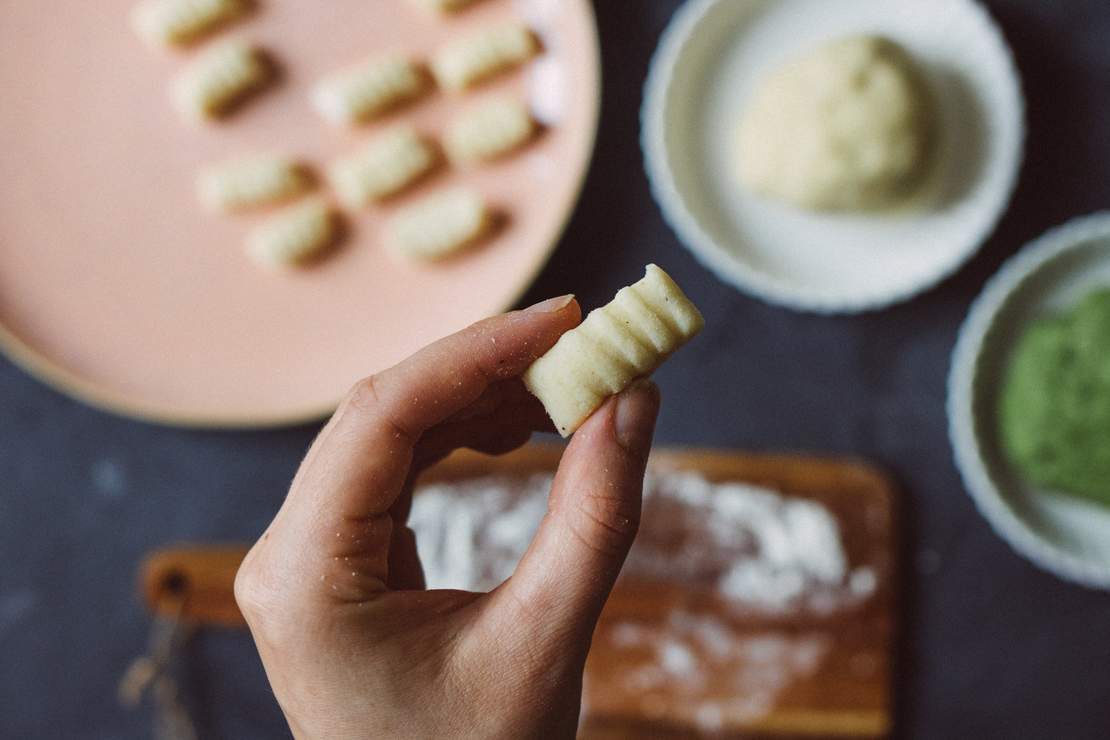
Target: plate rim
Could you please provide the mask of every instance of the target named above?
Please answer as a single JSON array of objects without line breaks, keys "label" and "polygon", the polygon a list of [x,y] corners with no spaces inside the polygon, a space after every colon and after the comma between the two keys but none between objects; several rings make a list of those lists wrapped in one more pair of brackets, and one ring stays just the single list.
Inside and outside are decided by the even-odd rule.
[{"label": "plate rim", "polygon": [[[72,399],[91,407],[142,422],[183,428],[236,429],[265,429],[297,426],[318,421],[333,413],[346,394],[346,389],[333,400],[272,413],[220,413],[192,412],[156,402],[142,401],[88,380],[35,348],[0,321],[0,352],[16,367],[34,379]],[[589,95],[585,95],[587,126],[580,150],[576,154],[577,177],[562,206],[562,217],[553,222],[545,249],[538,251],[534,264],[522,277],[519,288],[509,296],[500,310],[508,310],[518,303],[550,260],[566,230],[580,200],[595,149],[601,109],[602,77],[600,40],[595,10],[590,0],[574,0],[587,25],[582,52],[589,55],[587,65],[592,72],[587,82]]]},{"label": "plate rim", "polygon": [[689,0],[677,9],[663,33],[652,57],[643,87],[643,100],[640,112],[640,143],[651,194],[665,220],[685,248],[719,279],[744,293],[779,307],[825,315],[847,315],[881,310],[909,300],[935,287],[962,269],[980,249],[994,231],[1010,204],[1023,166],[1027,136],[1026,103],[1021,77],[1012,51],[995,19],[980,0],[961,0],[971,12],[979,14],[1001,54],[1000,59],[1015,93],[1016,133],[1012,164],[1001,185],[1001,198],[993,213],[969,239],[970,246],[942,268],[899,290],[864,298],[837,297],[815,294],[759,272],[735,257],[704,229],[690,210],[677,186],[668,161],[664,119],[665,103],[677,59],[703,17],[719,4],[736,0]]}]

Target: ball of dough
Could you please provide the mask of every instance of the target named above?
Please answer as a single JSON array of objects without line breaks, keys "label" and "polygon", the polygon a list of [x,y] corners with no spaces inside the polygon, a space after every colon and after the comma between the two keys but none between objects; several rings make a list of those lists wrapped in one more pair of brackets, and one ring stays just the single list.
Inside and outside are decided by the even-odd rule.
[{"label": "ball of dough", "polygon": [[853,36],[832,41],[774,71],[759,86],[740,123],[734,164],[740,183],[757,193],[814,210],[871,210],[890,207],[905,199],[921,182],[928,164],[933,116],[929,96],[911,58],[898,44],[876,36]]}]

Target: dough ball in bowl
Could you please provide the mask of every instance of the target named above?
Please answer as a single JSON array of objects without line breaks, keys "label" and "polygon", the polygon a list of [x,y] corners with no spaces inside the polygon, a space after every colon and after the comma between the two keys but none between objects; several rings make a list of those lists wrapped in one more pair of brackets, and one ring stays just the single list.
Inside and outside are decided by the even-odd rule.
[{"label": "dough ball in bowl", "polygon": [[808,209],[827,211],[880,210],[901,204],[918,188],[928,171],[934,118],[930,96],[913,61],[902,47],[882,37],[863,35],[836,39],[786,64],[763,80],[745,109],[739,125],[734,164],[739,181],[754,192]]}]

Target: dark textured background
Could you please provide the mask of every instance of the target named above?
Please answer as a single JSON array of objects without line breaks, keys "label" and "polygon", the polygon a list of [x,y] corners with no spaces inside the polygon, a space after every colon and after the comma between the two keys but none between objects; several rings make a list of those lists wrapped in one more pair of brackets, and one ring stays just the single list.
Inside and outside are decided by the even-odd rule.
[{"label": "dark textured background", "polygon": [[[860,318],[821,318],[790,313],[744,297],[700,268],[667,229],[649,195],[637,142],[641,85],[657,38],[678,2],[598,2],[604,62],[604,104],[597,152],[581,204],[560,247],[526,300],[574,291],[586,306],[599,305],[651,260],[665,264],[710,320],[705,335],[657,373],[666,398],[657,436],[660,443],[856,454],[876,460],[894,472],[906,490],[905,628],[897,690],[900,735],[923,738],[1106,738],[1110,732],[1110,596],[1059,582],[1015,556],[974,511],[953,466],[944,426],[945,376],[958,325],[986,277],[1027,240],[1070,217],[1106,207],[1110,195],[1110,6],[1103,0],[998,0],[989,4],[1016,53],[1028,100],[1029,135],[1025,167],[1011,208],[977,259],[952,280],[906,305]],[[150,716],[118,709],[113,692],[122,669],[144,646],[148,620],[135,598],[133,568],[144,551],[175,541],[244,541],[256,538],[275,510],[315,427],[248,433],[181,431],[119,419],[62,398],[0,359],[0,738],[137,738],[149,736]],[[246,633],[210,633],[197,642],[188,666],[204,737],[245,739],[281,736],[287,733]]]}]

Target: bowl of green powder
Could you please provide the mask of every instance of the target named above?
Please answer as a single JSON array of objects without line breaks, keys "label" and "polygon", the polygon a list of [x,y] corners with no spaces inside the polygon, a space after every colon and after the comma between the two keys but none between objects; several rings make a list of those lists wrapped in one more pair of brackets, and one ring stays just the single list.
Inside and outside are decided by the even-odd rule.
[{"label": "bowl of green powder", "polygon": [[948,397],[949,429],[957,463],[967,489],[985,518],[1018,552],[1056,575],[1093,587],[1110,589],[1110,212],[1080,218],[1052,230],[1021,250],[990,280],[968,314],[954,351]]}]

